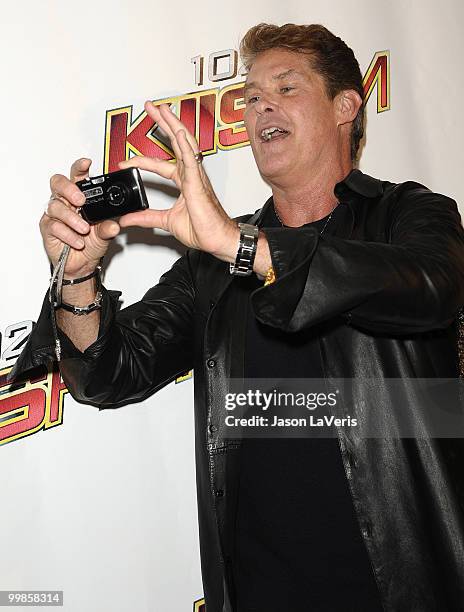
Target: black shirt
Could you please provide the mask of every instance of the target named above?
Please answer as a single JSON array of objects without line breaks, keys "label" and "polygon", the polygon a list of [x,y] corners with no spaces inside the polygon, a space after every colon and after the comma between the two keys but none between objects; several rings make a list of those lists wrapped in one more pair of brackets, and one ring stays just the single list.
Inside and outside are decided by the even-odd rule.
[{"label": "black shirt", "polygon": [[[235,536],[234,572],[238,612],[336,612],[374,612],[382,609],[370,562],[360,532],[342,462],[337,438],[305,439],[301,438],[277,439],[243,439]],[[245,378],[323,378],[317,327],[295,334],[288,334],[261,324],[254,317],[250,307],[248,315],[245,360]],[[346,211],[339,205],[326,225],[328,217],[307,225],[329,234]],[[281,226],[271,205],[263,226]],[[248,281],[252,290],[263,284],[253,275]]]}]

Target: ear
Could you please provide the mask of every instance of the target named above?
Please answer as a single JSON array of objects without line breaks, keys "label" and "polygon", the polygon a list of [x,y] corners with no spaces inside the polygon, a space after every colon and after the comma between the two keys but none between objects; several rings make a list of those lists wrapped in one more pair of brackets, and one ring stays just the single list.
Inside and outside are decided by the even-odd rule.
[{"label": "ear", "polygon": [[338,93],[336,97],[337,126],[352,122],[355,118],[362,103],[361,97],[359,95],[356,91],[351,89],[349,90],[344,90]]}]

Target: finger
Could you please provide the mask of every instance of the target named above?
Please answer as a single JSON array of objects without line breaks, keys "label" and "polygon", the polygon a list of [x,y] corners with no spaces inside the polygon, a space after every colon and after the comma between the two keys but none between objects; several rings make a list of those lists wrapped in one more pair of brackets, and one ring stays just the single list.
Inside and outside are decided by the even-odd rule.
[{"label": "finger", "polygon": [[55,238],[77,250],[83,249],[85,245],[83,238],[69,227],[60,221],[55,219],[46,219],[41,225],[42,234],[46,239]]},{"label": "finger", "polygon": [[121,227],[129,227],[134,226],[148,228],[159,228],[168,231],[166,222],[167,218],[167,210],[161,210],[145,209],[147,210],[126,214],[118,220]]},{"label": "finger", "polygon": [[150,101],[145,102],[145,109],[149,115],[153,118],[168,136],[170,139],[173,150],[177,159],[181,159],[180,152],[176,139],[177,132],[182,129],[186,132],[187,138],[195,153],[199,153],[199,146],[194,136],[180,120],[171,110],[168,104],[161,104],[156,106]]},{"label": "finger", "polygon": [[162,118],[168,126],[173,134],[176,135],[180,130],[184,130],[188,141],[195,153],[199,153],[199,147],[195,137],[180,120],[176,115],[172,112],[167,104],[160,104],[159,111]]},{"label": "finger", "polygon": [[89,171],[92,161],[87,158],[80,158],[73,163],[70,170],[70,181],[75,182],[85,179],[89,177]]},{"label": "finger", "polygon": [[160,110],[160,106],[164,105],[155,106],[151,101],[146,101],[144,107],[147,113],[155,122],[165,133],[168,137],[170,141],[172,150],[174,155],[177,160],[181,160],[180,151],[177,145],[174,132],[166,121],[161,114]]},{"label": "finger", "polygon": [[128,160],[122,161],[118,164],[121,169],[134,167],[156,173],[164,178],[173,180],[176,172],[176,165],[167,161],[149,157],[141,156],[137,156]]},{"label": "finger", "polygon": [[76,207],[80,207],[84,204],[86,200],[85,196],[75,184],[63,175],[55,174],[50,178],[50,188],[53,194],[64,198],[67,202]]},{"label": "finger", "polygon": [[106,241],[112,239],[117,236],[120,232],[120,227],[119,223],[113,220],[106,220],[95,226],[95,230],[98,237],[99,238]]},{"label": "finger", "polygon": [[90,225],[72,208],[60,199],[55,198],[50,200],[46,212],[49,217],[60,221],[71,228],[76,232],[84,235],[88,233],[90,229]]},{"label": "finger", "polygon": [[176,135],[176,137],[183,159],[185,171],[185,182],[189,185],[190,189],[194,188],[197,192],[205,192],[201,174],[200,165],[195,158],[195,154],[187,138],[187,136],[184,130],[180,130]]},{"label": "finger", "polygon": [[174,135],[171,129],[164,119],[160,112],[160,105],[155,105],[151,100],[147,100],[144,105],[145,110],[147,113],[161,129],[165,133],[171,140]]}]

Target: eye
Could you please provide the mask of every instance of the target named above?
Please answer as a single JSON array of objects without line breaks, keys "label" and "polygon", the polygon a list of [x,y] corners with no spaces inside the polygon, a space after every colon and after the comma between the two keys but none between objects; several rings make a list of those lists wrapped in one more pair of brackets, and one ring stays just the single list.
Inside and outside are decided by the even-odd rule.
[{"label": "eye", "polygon": [[294,88],[290,86],[283,86],[285,87],[281,87],[280,91],[282,92],[280,93],[287,93],[289,91],[293,90]]},{"label": "eye", "polygon": [[259,97],[257,96],[250,96],[246,101],[247,104],[252,104],[258,101]]}]

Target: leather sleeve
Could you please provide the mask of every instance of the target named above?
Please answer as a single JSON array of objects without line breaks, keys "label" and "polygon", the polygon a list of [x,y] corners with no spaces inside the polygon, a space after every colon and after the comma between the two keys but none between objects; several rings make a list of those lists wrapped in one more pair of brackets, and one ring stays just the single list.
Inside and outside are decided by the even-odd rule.
[{"label": "leather sleeve", "polygon": [[[121,405],[142,400],[193,367],[193,309],[195,292],[191,258],[197,256],[197,251],[188,251],[160,279],[159,283],[148,291],[142,300],[118,312],[119,292],[103,290],[102,314],[98,340],[81,353],[65,334],[60,331],[62,350],[60,369],[63,379],[75,400],[100,406],[115,408]],[[43,364],[48,364],[54,360],[54,340],[50,318],[50,306],[47,294],[37,323],[19,359],[9,377],[15,379],[24,372]]]},{"label": "leather sleeve", "polygon": [[284,228],[271,228],[265,230],[277,279],[274,284],[256,290],[250,298],[255,315],[261,322],[286,331],[295,332],[336,316],[343,316],[351,324],[367,331],[400,334],[410,334],[449,326],[464,302],[464,233],[456,204],[452,199],[432,192],[416,183],[404,183],[390,198],[388,214],[387,242],[378,242],[346,239],[327,235],[319,236],[316,228],[302,228],[295,230]]}]

